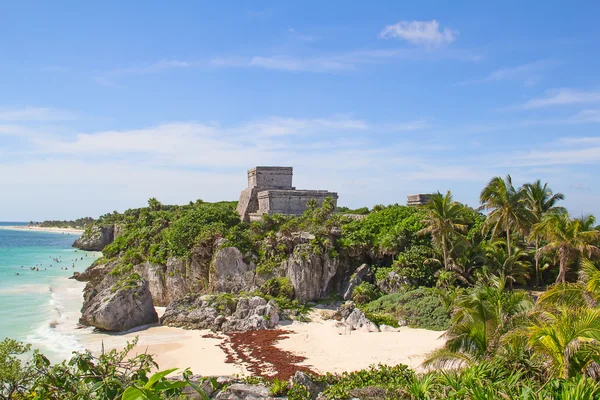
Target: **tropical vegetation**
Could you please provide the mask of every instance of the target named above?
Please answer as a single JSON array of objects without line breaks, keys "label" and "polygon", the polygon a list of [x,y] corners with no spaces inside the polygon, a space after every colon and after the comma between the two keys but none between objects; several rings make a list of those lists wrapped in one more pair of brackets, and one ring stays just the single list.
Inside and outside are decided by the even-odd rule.
[{"label": "tropical vegetation", "polygon": [[[96,226],[115,225],[121,233],[104,251],[104,260],[120,259],[119,275],[131,273],[132,266],[147,260],[164,264],[169,257],[187,257],[202,246],[223,239],[228,245],[237,247],[257,264],[257,273],[270,277],[258,293],[283,305],[299,307],[289,280],[272,275],[275,268],[291,254],[286,239],[302,231],[307,250],[358,265],[365,263],[371,266],[371,278],[356,287],[352,297],[365,314],[378,324],[406,325],[444,331],[445,345],[427,357],[424,373],[417,373],[403,366],[374,366],[368,370],[313,378],[327,385],[326,398],[494,399],[499,398],[541,399],[600,399],[600,231],[593,216],[574,218],[560,204],[565,195],[553,192],[547,183],[537,181],[517,187],[510,176],[492,178],[481,191],[479,208],[471,208],[454,200],[451,192],[433,194],[428,204],[417,207],[393,205],[353,210],[341,207],[336,209],[330,200],[319,206],[313,202],[302,216],[265,215],[259,222],[242,223],[235,211],[236,202],[207,203],[200,200],[183,206],[166,206],[151,198],[148,207],[106,214],[87,227],[90,233]],[[150,376],[151,357],[132,360],[126,377],[113,361],[126,362],[123,353],[113,353],[94,359],[89,353],[77,354],[69,361],[52,367],[38,352],[24,365],[18,355],[30,351],[26,345],[6,340],[0,347],[0,371],[3,398],[14,398],[17,393],[29,398],[74,398],[83,392],[85,398],[117,398],[128,392],[160,398],[177,395],[185,383],[169,384],[165,375]],[[275,381],[272,385],[272,394],[286,394],[291,398],[305,398],[307,391]]]}]

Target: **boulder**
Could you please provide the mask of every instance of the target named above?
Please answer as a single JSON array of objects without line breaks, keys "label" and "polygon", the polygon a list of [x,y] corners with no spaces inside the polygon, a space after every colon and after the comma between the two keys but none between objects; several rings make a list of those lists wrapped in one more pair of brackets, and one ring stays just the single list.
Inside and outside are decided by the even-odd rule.
[{"label": "boulder", "polygon": [[157,322],[159,319],[152,303],[152,298],[147,281],[134,275],[122,281],[108,274],[101,283],[86,295],[81,312],[80,323],[108,331],[125,331],[140,326]]},{"label": "boulder", "polygon": [[391,326],[383,324],[382,323],[379,327],[380,331],[383,332],[399,332],[399,328],[395,328]]},{"label": "boulder", "polygon": [[294,376],[290,380],[290,386],[295,384],[304,386],[309,391],[310,395],[310,399],[314,400],[317,399],[318,395],[326,389],[327,385],[325,382],[315,382],[305,373],[301,371],[297,371]]},{"label": "boulder", "polygon": [[209,329],[226,332],[271,329],[279,324],[279,309],[274,301],[267,301],[260,297],[242,297],[236,298],[207,295],[202,296],[196,295],[189,295],[181,299],[170,303],[161,319],[161,324],[188,329]]},{"label": "boulder", "polygon": [[378,332],[379,330],[376,324],[375,324],[367,318],[362,310],[355,308],[348,316],[343,322],[351,326],[353,330],[363,331],[368,332]]},{"label": "boulder", "polygon": [[94,226],[89,231],[87,230],[77,239],[75,241],[72,246],[79,249],[89,251],[102,251],[106,245],[111,244],[115,237],[115,230],[113,225],[105,226]]},{"label": "boulder", "polygon": [[354,288],[359,285],[364,281],[372,281],[372,276],[370,268],[367,264],[362,264],[355,272],[352,276],[345,291],[343,296],[344,300],[351,300]]},{"label": "boulder", "polygon": [[218,393],[214,398],[217,400],[248,400],[273,399],[270,395],[269,390],[265,385],[261,384],[257,385],[253,385],[242,383],[235,383]]},{"label": "boulder", "polygon": [[397,272],[392,271],[387,274],[385,278],[377,282],[377,285],[382,292],[386,294],[401,292],[403,288],[410,285],[408,279],[401,277]]},{"label": "boulder", "polygon": [[210,268],[209,285],[211,292],[238,293],[244,291],[250,291],[258,289],[254,280],[255,274],[255,266],[252,264],[248,265],[244,260],[243,254],[235,247],[220,247],[214,255]]},{"label": "boulder", "polygon": [[309,244],[301,244],[295,247],[294,252],[282,265],[286,275],[290,280],[294,288],[295,297],[301,301],[310,301],[325,298],[328,296],[333,278],[337,275],[340,264],[339,258],[334,258],[330,257],[326,254],[319,254],[311,250]]}]

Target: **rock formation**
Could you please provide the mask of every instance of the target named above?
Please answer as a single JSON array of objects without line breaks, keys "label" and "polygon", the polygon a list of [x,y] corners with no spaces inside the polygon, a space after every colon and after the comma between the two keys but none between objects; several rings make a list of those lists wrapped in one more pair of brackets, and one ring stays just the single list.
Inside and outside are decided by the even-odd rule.
[{"label": "rock formation", "polygon": [[184,298],[173,302],[168,306],[160,320],[163,325],[193,329],[208,329],[225,332],[244,331],[274,328],[279,322],[279,309],[274,301],[268,302],[259,296],[234,298],[229,296],[207,295],[189,295]]},{"label": "rock formation", "polygon": [[125,281],[119,281],[117,277],[107,274],[100,284],[85,293],[84,304],[81,313],[80,323],[108,331],[125,331],[143,325],[156,323],[158,318],[152,302],[152,297],[148,286],[148,282],[136,275],[131,276]]},{"label": "rock formation", "polygon": [[372,279],[370,268],[367,264],[362,264],[355,272],[352,276],[343,296],[344,300],[351,300],[354,288],[359,285],[364,281],[371,281]]},{"label": "rock formation", "polygon": [[73,243],[73,247],[87,251],[102,251],[106,245],[111,244],[115,237],[115,226],[93,226],[89,232],[87,231]]}]

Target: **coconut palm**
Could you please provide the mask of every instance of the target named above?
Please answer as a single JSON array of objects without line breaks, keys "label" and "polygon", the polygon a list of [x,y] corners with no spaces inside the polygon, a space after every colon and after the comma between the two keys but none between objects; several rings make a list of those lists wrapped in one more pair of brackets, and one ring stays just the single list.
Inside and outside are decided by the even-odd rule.
[{"label": "coconut palm", "polygon": [[439,192],[431,196],[429,201],[424,207],[428,215],[422,221],[426,227],[418,232],[420,234],[431,234],[433,241],[442,251],[444,268],[449,270],[449,252],[450,242],[452,238],[461,238],[468,228],[464,220],[463,205],[457,202],[453,201],[450,190],[444,196]]},{"label": "coconut palm", "polygon": [[597,376],[600,371],[600,367],[596,361],[600,356],[600,310],[596,308],[581,307],[577,308],[561,306],[555,310],[539,312],[534,318],[534,322],[527,330],[528,341],[535,354],[542,355],[548,362],[551,374],[556,377],[563,378],[568,378],[582,372],[588,375]]},{"label": "coconut palm", "polygon": [[581,256],[589,258],[595,255],[600,255],[600,249],[597,244],[600,240],[600,231],[594,227],[595,219],[592,215],[586,217],[571,219],[568,213],[552,213],[546,215],[541,221],[533,226],[532,231],[532,235],[538,235],[544,238],[548,243],[537,251],[540,253],[552,253],[558,255],[559,267],[559,273],[555,282],[565,283],[566,279],[566,275],[569,264]]},{"label": "coconut palm", "polygon": [[585,285],[587,291],[595,295],[597,298],[600,297],[600,269],[590,260],[583,257],[580,261],[580,274],[583,281]]},{"label": "coconut palm", "polygon": [[500,274],[504,275],[509,283],[510,289],[514,283],[525,284],[531,275],[529,273],[531,265],[528,252],[521,248],[515,246],[510,253],[507,248],[506,241],[502,239],[497,239],[492,241],[486,246],[487,266],[494,274]]},{"label": "coconut palm", "polygon": [[485,186],[480,195],[480,200],[483,209],[490,211],[483,227],[483,231],[487,232],[491,230],[492,237],[503,231],[506,233],[506,239],[509,256],[511,255],[511,231],[524,232],[533,219],[532,214],[525,206],[525,202],[522,190],[517,190],[513,185],[511,176],[507,175],[505,179],[498,177],[492,178],[489,183]]},{"label": "coconut palm", "polygon": [[451,326],[444,335],[447,339],[444,347],[431,353],[423,366],[451,367],[462,366],[493,356],[499,345],[502,335],[515,328],[517,324],[533,305],[531,299],[525,291],[505,291],[505,277],[492,277],[487,283],[479,283],[471,290],[455,298],[451,307],[452,311],[452,322]]},{"label": "coconut palm", "polygon": [[[532,224],[539,223],[547,213],[556,212],[560,213],[567,211],[562,207],[557,207],[556,204],[559,201],[564,199],[564,195],[561,193],[554,194],[552,190],[549,188],[547,183],[542,184],[540,180],[538,180],[533,183],[528,183],[523,186],[523,190],[525,198],[525,203],[528,209],[531,211],[533,219]],[[536,251],[534,259],[535,261],[536,286],[539,286],[540,282],[540,275],[539,260],[540,256],[538,252],[540,239],[539,234],[529,238],[534,242]]]}]

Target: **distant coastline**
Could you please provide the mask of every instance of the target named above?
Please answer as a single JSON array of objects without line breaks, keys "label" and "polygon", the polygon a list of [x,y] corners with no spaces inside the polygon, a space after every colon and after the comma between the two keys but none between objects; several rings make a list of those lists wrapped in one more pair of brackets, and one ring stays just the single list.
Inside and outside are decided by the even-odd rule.
[{"label": "distant coastline", "polygon": [[23,225],[13,225],[11,226],[0,226],[0,229],[19,230],[25,230],[42,232],[59,233],[71,233],[80,234],[84,232],[84,229],[70,228],[48,227],[43,227]]}]

